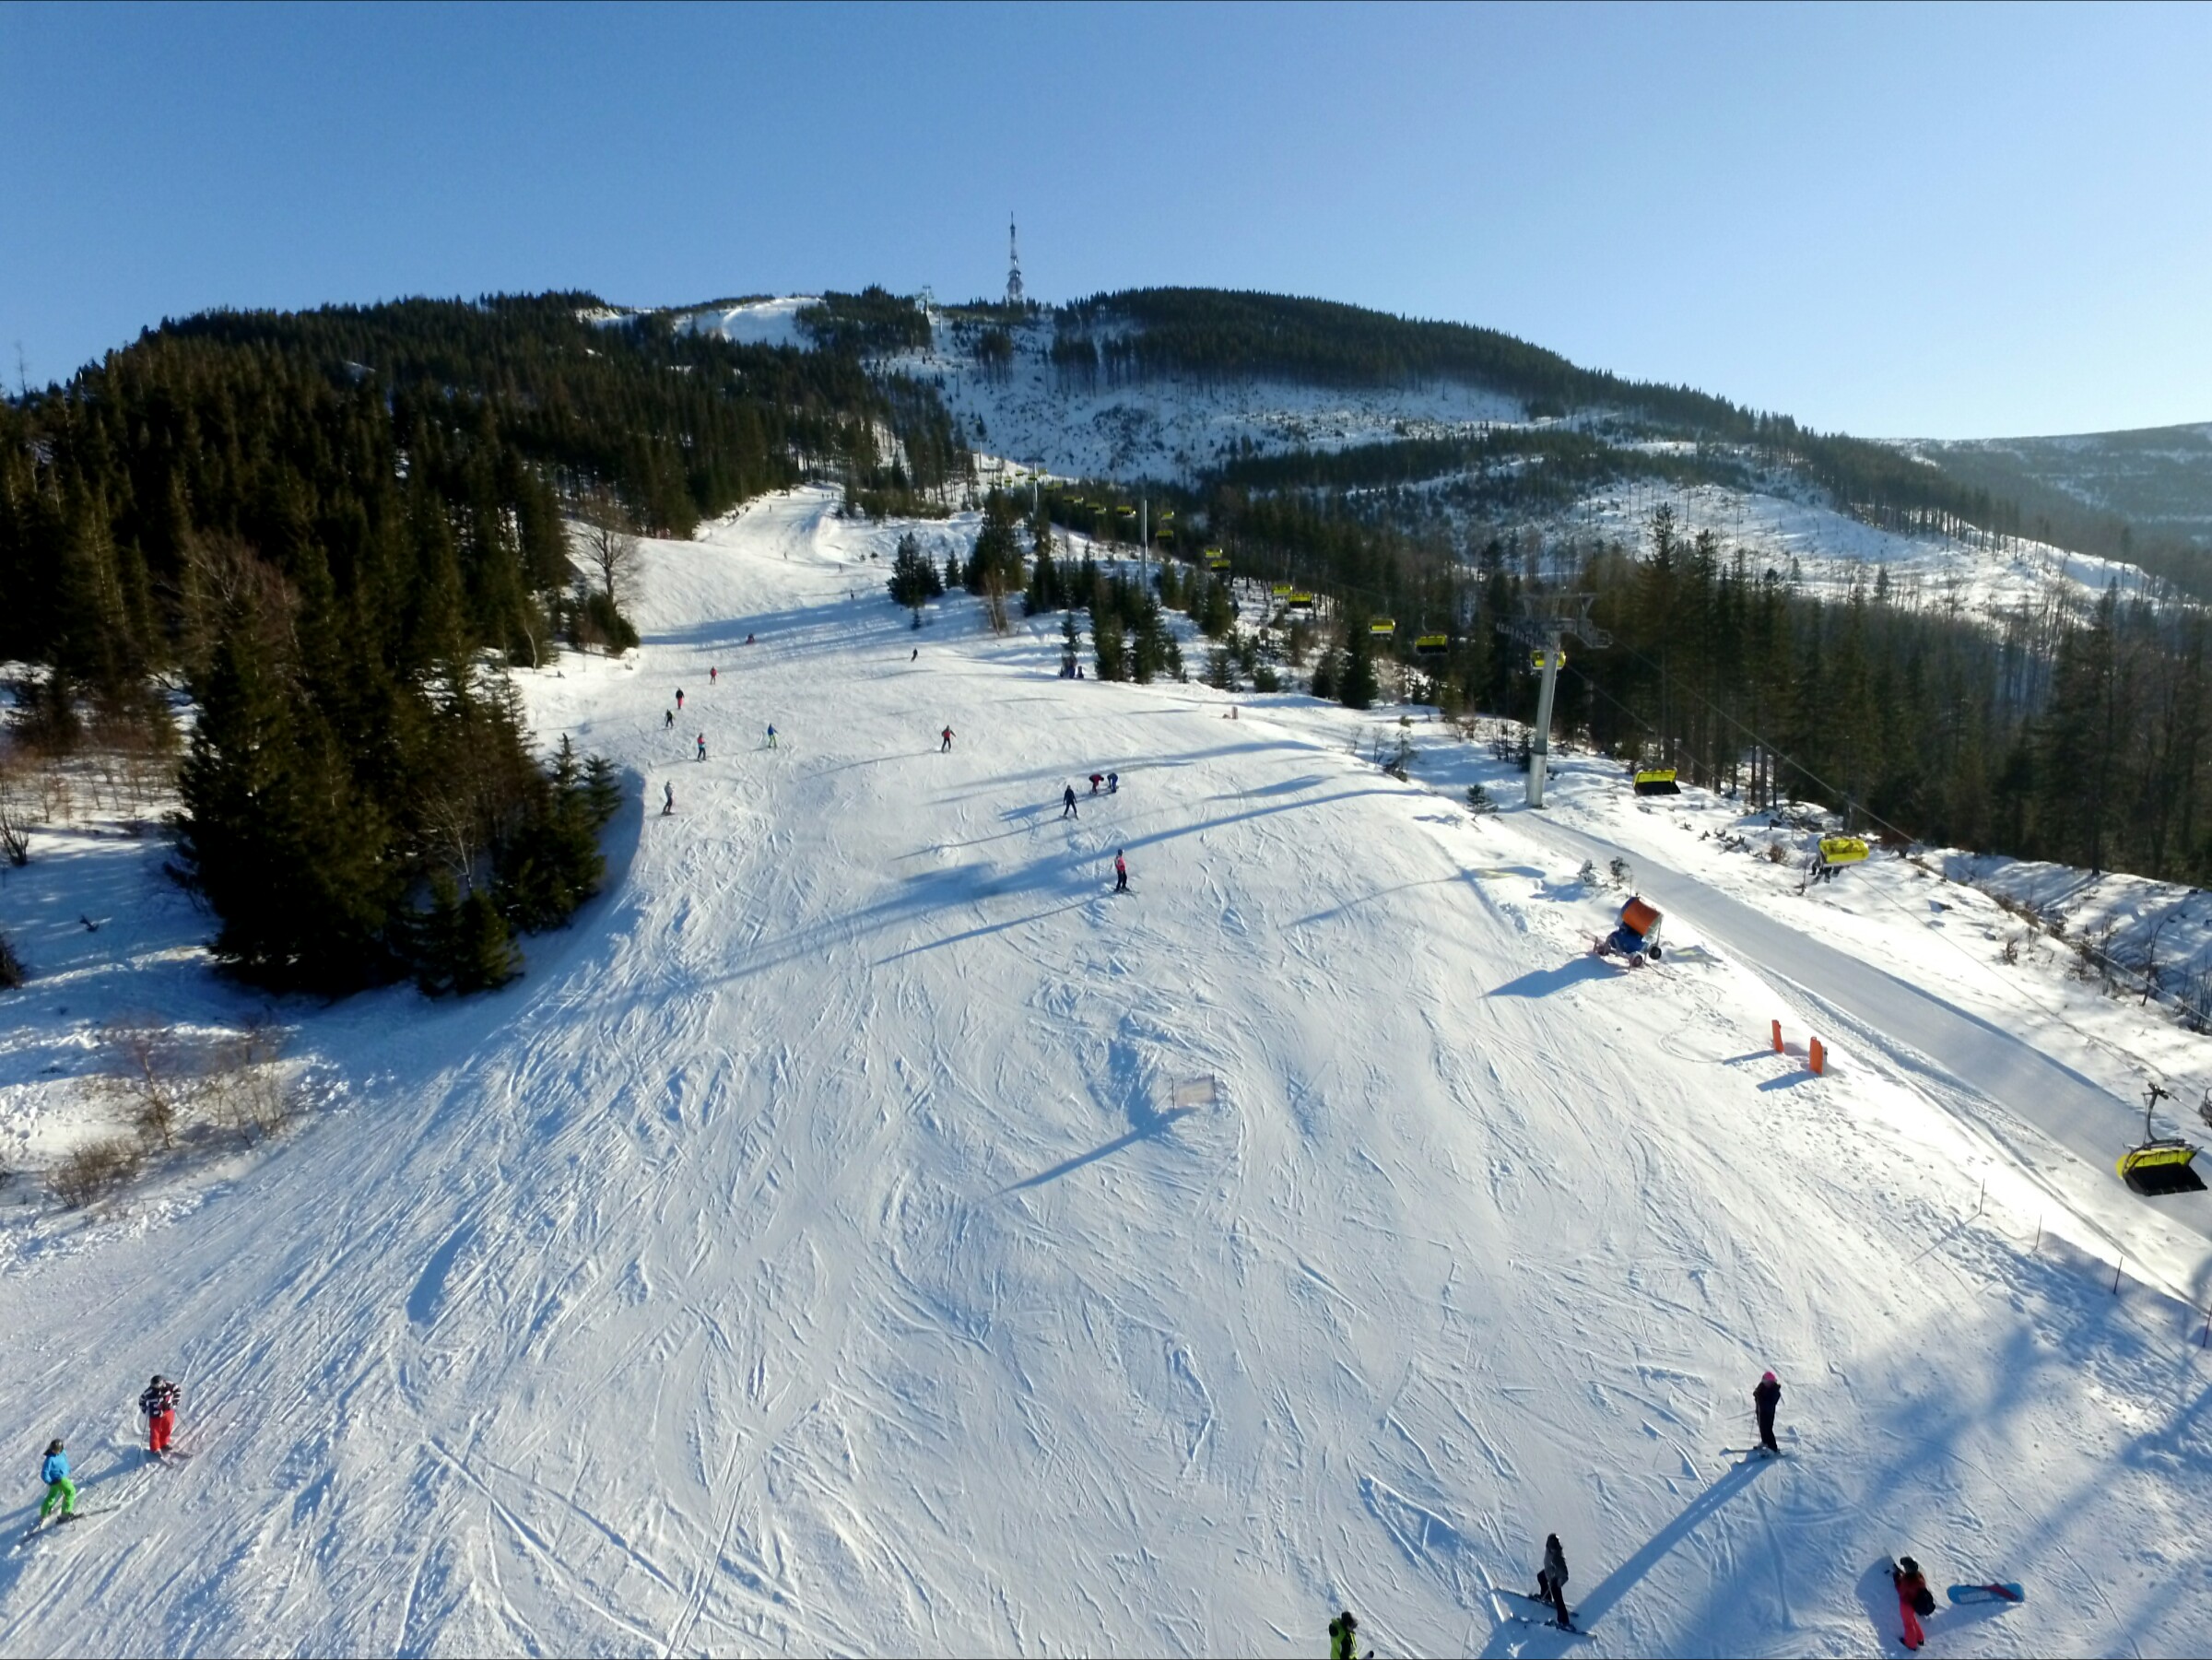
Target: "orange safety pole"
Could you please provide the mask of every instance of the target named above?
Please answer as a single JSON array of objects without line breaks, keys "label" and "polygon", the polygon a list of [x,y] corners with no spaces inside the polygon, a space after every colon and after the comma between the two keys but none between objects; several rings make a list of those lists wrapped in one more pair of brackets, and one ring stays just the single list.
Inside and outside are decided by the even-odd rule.
[{"label": "orange safety pole", "polygon": [[1810,1040],[1809,1054],[1809,1065],[1811,1072],[1817,1076],[1824,1074],[1825,1052],[1824,1047],[1818,1038]]},{"label": "orange safety pole", "polygon": [[1780,1019],[1776,1018],[1771,1021],[1771,1041],[1773,1053],[1782,1054],[1784,1048]]}]

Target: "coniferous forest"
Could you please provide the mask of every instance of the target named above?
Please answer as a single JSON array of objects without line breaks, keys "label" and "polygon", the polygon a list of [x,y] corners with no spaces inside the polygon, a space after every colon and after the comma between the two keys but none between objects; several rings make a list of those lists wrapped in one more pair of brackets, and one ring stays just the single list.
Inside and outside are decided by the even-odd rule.
[{"label": "coniferous forest", "polygon": [[619,791],[603,765],[566,753],[536,757],[501,666],[544,664],[561,645],[619,645],[632,639],[613,560],[599,580],[577,574],[563,514],[586,517],[612,534],[687,535],[699,521],[820,466],[860,483],[935,483],[965,458],[933,396],[901,383],[872,383],[852,353],[744,347],[648,316],[616,319],[590,294],[214,314],[164,324],[70,381],[0,406],[0,658],[41,665],[18,688],[18,736],[51,754],[87,740],[174,750],[176,694],[196,708],[182,764],[175,873],[203,895],[218,919],[218,959],[261,985],[335,993],[412,973],[431,992],[495,986],[515,971],[513,933],[558,925],[601,880],[597,833]]}]

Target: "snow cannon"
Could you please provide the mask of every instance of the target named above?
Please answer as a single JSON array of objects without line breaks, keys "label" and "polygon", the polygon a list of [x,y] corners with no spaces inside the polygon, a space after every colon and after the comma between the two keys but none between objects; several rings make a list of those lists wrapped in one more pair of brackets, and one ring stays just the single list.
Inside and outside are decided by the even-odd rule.
[{"label": "snow cannon", "polygon": [[1657,937],[1663,920],[1662,912],[1637,895],[1632,895],[1621,908],[1617,926],[1610,935],[1594,943],[1594,952],[1598,955],[1619,955],[1632,967],[1642,967],[1647,956],[1656,961],[1663,955]]}]

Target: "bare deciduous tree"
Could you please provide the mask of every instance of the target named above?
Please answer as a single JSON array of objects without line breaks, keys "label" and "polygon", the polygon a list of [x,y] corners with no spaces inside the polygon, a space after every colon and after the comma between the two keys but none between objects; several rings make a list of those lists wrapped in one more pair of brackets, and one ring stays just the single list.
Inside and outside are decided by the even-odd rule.
[{"label": "bare deciduous tree", "polygon": [[641,557],[639,539],[633,531],[631,516],[617,499],[603,489],[582,499],[577,514],[582,525],[585,556],[607,601],[618,611],[623,609],[637,574]]}]

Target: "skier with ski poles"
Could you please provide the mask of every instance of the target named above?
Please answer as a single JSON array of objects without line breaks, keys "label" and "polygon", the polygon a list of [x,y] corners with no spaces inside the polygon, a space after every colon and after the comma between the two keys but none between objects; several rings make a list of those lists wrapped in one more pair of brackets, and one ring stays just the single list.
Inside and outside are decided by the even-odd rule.
[{"label": "skier with ski poles", "polygon": [[61,1508],[61,1522],[65,1523],[75,1519],[76,1486],[69,1477],[69,1464],[64,1441],[56,1437],[50,1445],[41,1466],[41,1478],[47,1485],[47,1491],[40,1511],[39,1524],[42,1524],[58,1502]]},{"label": "skier with ski poles", "polygon": [[1564,1598],[1563,1588],[1570,1575],[1559,1535],[1553,1533],[1547,1536],[1544,1561],[1537,1578],[1539,1601],[1548,1602],[1554,1610],[1558,1626],[1562,1630],[1572,1630],[1571,1618]]},{"label": "skier with ski poles", "polygon": [[156,1456],[165,1455],[171,1448],[180,1392],[177,1385],[157,1373],[138,1399],[139,1413],[149,1420],[149,1453]]},{"label": "skier with ski poles", "polygon": [[1780,1451],[1774,1434],[1775,1415],[1783,1391],[1774,1372],[1768,1370],[1752,1393],[1759,1437],[1759,1448],[1767,1454],[1778,1455]]}]

